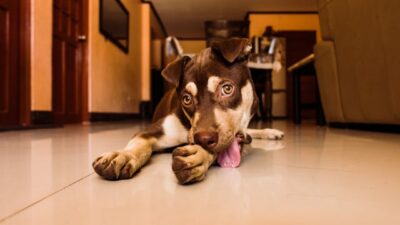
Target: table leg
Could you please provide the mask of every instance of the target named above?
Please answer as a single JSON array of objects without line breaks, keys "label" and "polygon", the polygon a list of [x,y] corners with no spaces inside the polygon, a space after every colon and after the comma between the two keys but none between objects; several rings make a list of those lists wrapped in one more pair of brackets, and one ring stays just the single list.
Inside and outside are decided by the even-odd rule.
[{"label": "table leg", "polygon": [[271,71],[267,71],[266,73],[265,90],[265,97],[264,101],[265,109],[264,115],[266,120],[271,121],[272,119],[272,91],[273,93],[272,86],[272,76]]},{"label": "table leg", "polygon": [[265,109],[263,100],[262,96],[263,98],[263,91],[262,91],[258,89],[256,89],[256,93],[259,100],[259,106],[257,112],[257,117],[263,119],[264,119]]},{"label": "table leg", "polygon": [[301,89],[300,80],[300,74],[293,73],[293,99],[294,117],[294,123],[297,124],[301,124],[301,108],[300,110],[301,104],[301,96],[300,87]]}]

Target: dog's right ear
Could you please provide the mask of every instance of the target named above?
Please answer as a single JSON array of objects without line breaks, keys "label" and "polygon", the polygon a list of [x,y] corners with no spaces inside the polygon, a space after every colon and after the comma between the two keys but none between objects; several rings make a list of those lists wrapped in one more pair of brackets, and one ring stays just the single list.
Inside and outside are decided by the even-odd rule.
[{"label": "dog's right ear", "polygon": [[178,87],[183,74],[184,70],[186,64],[191,58],[187,56],[182,56],[184,57],[180,57],[175,60],[167,65],[166,68],[163,69],[161,73],[165,80],[170,83],[174,85],[176,87]]}]

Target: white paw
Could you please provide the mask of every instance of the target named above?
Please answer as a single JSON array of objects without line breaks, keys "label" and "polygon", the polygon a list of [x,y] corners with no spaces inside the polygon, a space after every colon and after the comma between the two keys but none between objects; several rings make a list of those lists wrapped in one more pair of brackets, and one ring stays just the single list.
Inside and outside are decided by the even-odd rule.
[{"label": "white paw", "polygon": [[267,129],[269,128],[261,130],[263,131],[263,135],[265,139],[274,140],[279,140],[283,139],[284,135],[285,134],[281,131],[274,129]]}]

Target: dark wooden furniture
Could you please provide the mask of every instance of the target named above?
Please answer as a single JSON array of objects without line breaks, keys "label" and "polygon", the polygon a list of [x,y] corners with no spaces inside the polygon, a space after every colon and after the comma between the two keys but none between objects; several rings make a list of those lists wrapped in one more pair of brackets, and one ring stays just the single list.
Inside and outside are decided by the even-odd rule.
[{"label": "dark wooden furniture", "polygon": [[315,116],[317,125],[324,125],[326,124],[321,103],[319,92],[318,83],[314,83],[315,87],[312,89],[316,92],[312,94],[315,96],[314,101],[304,103],[302,100],[302,86],[301,79],[309,77],[312,77],[316,79],[316,72],[314,66],[314,54],[311,54],[293,65],[289,67],[288,71],[293,80],[292,90],[293,96],[293,107],[294,111],[293,122],[296,124],[301,124],[302,118],[301,113],[302,109],[310,109],[315,111]]}]

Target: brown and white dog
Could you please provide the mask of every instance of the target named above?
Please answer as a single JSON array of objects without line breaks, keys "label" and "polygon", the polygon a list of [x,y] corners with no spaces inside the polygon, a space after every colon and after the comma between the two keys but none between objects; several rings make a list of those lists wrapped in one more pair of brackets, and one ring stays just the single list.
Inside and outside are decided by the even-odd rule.
[{"label": "brown and white dog", "polygon": [[178,180],[182,184],[191,183],[203,180],[210,166],[216,161],[223,167],[238,167],[241,157],[246,153],[245,148],[251,142],[251,138],[261,138],[277,140],[283,138],[283,133],[277,130],[269,129],[256,130],[247,128],[251,118],[257,112],[258,100],[247,64],[247,57],[251,49],[251,45],[248,39],[234,38],[226,41],[217,42],[192,58],[186,56],[179,58],[167,66],[162,72],[163,77],[175,87],[166,94],[157,107],[153,120],[153,124],[147,129],[136,134],[129,142],[124,150],[106,153],[96,159],[93,163],[93,168],[100,176],[111,180],[131,178],[138,170],[148,162],[153,152],[157,152],[174,147],[172,168]]}]

